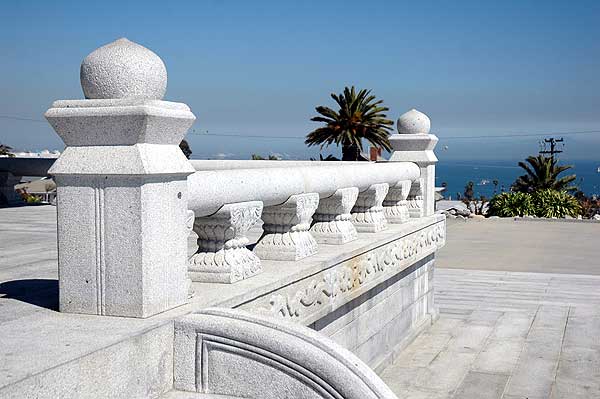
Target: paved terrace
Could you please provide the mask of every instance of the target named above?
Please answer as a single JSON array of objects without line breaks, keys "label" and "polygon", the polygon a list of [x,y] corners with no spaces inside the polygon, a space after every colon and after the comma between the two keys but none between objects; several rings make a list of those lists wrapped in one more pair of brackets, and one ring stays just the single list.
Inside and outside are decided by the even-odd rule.
[{"label": "paved terrace", "polygon": [[[600,265],[597,259],[597,245],[600,234],[600,223],[534,222],[515,222],[511,220],[453,221],[448,224],[447,246],[439,253],[436,277],[436,297],[441,314],[437,323],[408,347],[381,375],[400,398],[529,398],[600,398]],[[0,209],[0,325],[36,313],[42,314],[57,307],[56,224],[54,206]],[[0,365],[0,374],[11,372]],[[10,307],[12,312],[1,311]]]},{"label": "paved terrace", "polygon": [[400,398],[474,398],[534,399],[557,398],[600,398],[600,265],[597,247],[600,234],[600,223],[586,223],[519,221],[504,220],[449,221],[446,247],[439,251],[435,279],[436,300],[440,310],[440,318],[430,330],[416,339],[381,375]]}]

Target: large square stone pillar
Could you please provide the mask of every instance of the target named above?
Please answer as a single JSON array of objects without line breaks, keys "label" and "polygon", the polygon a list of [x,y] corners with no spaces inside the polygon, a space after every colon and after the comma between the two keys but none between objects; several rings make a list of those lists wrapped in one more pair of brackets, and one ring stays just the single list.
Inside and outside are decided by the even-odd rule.
[{"label": "large square stone pillar", "polygon": [[[186,303],[188,294],[187,262],[187,176],[195,171],[177,146],[196,118],[185,104],[160,101],[166,85],[166,70],[161,76],[162,61],[153,53],[141,46],[122,39],[96,50],[83,61],[81,81],[87,100],[57,100],[44,116],[68,146],[49,171],[55,178],[57,185],[59,290],[59,311],[112,316],[147,317]],[[119,98],[105,98],[111,94]]]}]

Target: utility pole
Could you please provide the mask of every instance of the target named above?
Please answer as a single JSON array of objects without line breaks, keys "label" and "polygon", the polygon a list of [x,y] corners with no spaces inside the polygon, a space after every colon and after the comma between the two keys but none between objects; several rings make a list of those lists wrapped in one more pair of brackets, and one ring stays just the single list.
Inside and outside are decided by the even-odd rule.
[{"label": "utility pole", "polygon": [[554,162],[554,155],[563,152],[562,150],[557,150],[556,147],[557,143],[561,143],[565,141],[562,137],[557,139],[554,138],[544,139],[544,143],[548,143],[550,144],[550,150],[546,150],[546,145],[544,144],[544,149],[539,152],[541,154],[550,154],[550,156],[553,162]]}]

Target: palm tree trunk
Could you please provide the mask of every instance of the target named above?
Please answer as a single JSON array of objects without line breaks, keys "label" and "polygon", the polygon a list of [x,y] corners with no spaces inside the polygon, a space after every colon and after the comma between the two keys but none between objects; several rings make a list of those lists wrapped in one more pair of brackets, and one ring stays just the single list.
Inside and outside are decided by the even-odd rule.
[{"label": "palm tree trunk", "polygon": [[361,159],[360,154],[360,149],[358,146],[354,145],[342,145],[342,161],[357,161]]}]

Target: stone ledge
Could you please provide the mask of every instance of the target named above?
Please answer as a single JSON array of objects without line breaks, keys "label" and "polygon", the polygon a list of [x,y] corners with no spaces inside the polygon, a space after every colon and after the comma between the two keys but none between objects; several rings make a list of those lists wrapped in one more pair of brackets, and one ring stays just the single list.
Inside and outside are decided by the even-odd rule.
[{"label": "stone ledge", "polygon": [[[174,319],[210,306],[235,307],[254,301],[280,289],[312,278],[348,260],[438,223],[445,223],[443,214],[418,219],[399,225],[391,225],[384,232],[359,234],[358,240],[342,245],[320,245],[320,252],[316,255],[297,262],[263,261],[264,273],[224,288],[223,284],[194,283],[195,296],[190,303],[146,319],[139,319],[68,314],[63,314],[16,301],[8,301],[2,309],[8,314],[25,306],[36,310],[30,316],[0,324],[0,358],[4,359],[0,373],[0,392],[7,392],[14,383],[24,387],[31,384],[40,386],[40,381],[51,381],[56,388],[62,383],[47,377],[61,369],[68,370],[77,369],[78,362],[98,359],[94,362],[101,365],[101,360],[110,358],[110,348],[148,335],[155,329],[172,323]],[[35,271],[19,279],[39,278]],[[138,363],[140,367],[156,369],[156,365]],[[426,256],[432,251],[422,253],[410,262]],[[101,384],[103,379],[91,383]],[[162,346],[157,343],[157,351]]]}]

